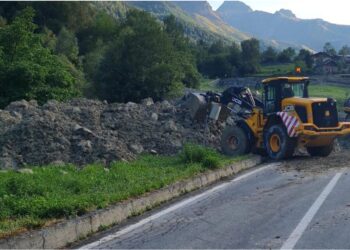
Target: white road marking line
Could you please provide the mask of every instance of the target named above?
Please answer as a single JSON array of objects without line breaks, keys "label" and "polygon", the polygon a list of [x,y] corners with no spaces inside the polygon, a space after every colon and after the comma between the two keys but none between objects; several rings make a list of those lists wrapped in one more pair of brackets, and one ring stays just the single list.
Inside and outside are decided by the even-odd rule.
[{"label": "white road marking line", "polygon": [[342,174],[343,173],[337,173],[328,184],[321,193],[316,200],[302,219],[286,241],[281,248],[282,249],[293,249],[303,234],[307,227],[310,223],[315,215],[318,211],[326,199],[333,189],[340,178]]},{"label": "white road marking line", "polygon": [[191,197],[172,206],[140,221],[132,225],[130,225],[113,234],[111,234],[95,242],[91,243],[79,248],[80,249],[95,249],[100,245],[115,239],[140,227],[150,222],[174,211],[178,209],[188,205],[204,197],[221,190],[227,187],[231,184],[247,178],[264,170],[280,165],[280,163],[273,163],[242,175],[228,182],[221,184],[198,195]]}]

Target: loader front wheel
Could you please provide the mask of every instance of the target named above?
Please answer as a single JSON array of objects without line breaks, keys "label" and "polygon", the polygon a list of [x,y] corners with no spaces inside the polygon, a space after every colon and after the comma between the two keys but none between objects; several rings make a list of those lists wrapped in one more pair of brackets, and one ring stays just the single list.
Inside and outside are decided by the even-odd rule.
[{"label": "loader front wheel", "polygon": [[321,157],[325,157],[329,156],[332,152],[334,147],[334,143],[331,144],[326,146],[316,147],[307,147],[307,149],[308,153],[312,156]]},{"label": "loader front wheel", "polygon": [[221,147],[222,151],[225,155],[232,156],[237,156],[249,153],[251,148],[250,145],[249,141],[248,136],[242,128],[235,126],[231,126],[233,127],[227,127],[223,132],[221,138]]},{"label": "loader front wheel", "polygon": [[293,156],[296,146],[297,142],[295,138],[290,138],[287,133],[286,128],[282,125],[273,125],[265,132],[264,137],[264,141],[266,150],[269,157],[274,160],[280,160],[291,157]]}]

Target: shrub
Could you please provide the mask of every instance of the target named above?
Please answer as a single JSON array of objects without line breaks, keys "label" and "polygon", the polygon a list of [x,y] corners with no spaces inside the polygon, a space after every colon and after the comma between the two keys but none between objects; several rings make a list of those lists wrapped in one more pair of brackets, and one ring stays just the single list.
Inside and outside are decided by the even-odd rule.
[{"label": "shrub", "polygon": [[206,149],[203,147],[198,145],[192,144],[186,144],[183,149],[180,155],[181,158],[184,163],[201,163],[205,157],[206,153]]},{"label": "shrub", "polygon": [[208,155],[203,159],[202,164],[202,166],[205,168],[214,168],[212,169],[220,167],[220,161],[218,157],[213,155]]},{"label": "shrub", "polygon": [[183,149],[183,150],[180,155],[181,160],[185,163],[190,164],[195,163],[199,163],[205,168],[215,168],[219,167],[220,163],[219,155],[215,150],[198,145],[192,144],[186,144]]}]

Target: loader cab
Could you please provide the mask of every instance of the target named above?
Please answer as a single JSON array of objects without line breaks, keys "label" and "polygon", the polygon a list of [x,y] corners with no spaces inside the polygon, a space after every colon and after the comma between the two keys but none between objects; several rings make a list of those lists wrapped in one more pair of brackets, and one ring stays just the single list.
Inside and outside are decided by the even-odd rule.
[{"label": "loader cab", "polygon": [[304,98],[308,98],[309,96],[308,92],[309,78],[303,77],[278,77],[276,78],[269,78],[262,81],[264,89],[263,101],[264,103],[264,113],[269,114],[278,112],[282,110],[282,101],[287,98],[297,97]]}]

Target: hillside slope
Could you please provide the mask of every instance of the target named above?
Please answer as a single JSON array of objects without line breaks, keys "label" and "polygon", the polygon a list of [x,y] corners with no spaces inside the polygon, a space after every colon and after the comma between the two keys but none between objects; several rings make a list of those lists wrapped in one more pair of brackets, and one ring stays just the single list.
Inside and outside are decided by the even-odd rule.
[{"label": "hillside slope", "polygon": [[[161,20],[170,15],[174,15],[184,27],[186,35],[193,40],[202,40],[212,42],[216,40],[221,39],[229,43],[233,41],[238,42],[251,38],[252,36],[233,27],[224,21],[219,13],[213,10],[207,1],[125,1],[121,2],[94,2],[95,6],[103,9],[109,13],[119,17],[125,15],[126,11],[131,8],[136,8],[150,13]],[[283,42],[275,40],[266,39],[256,36],[261,42],[262,49],[268,46],[272,46],[278,49],[283,49],[290,46],[297,48],[303,48],[297,44],[292,44],[287,42]]]},{"label": "hillside slope", "polygon": [[178,18],[184,25],[187,33],[194,39],[200,39],[209,40],[222,38],[227,41],[234,41],[239,42],[251,37],[234,28],[222,21],[222,20],[218,14],[214,12],[208,2],[204,1],[168,2],[170,1],[130,1],[125,3],[133,7],[144,10],[151,13],[161,19],[171,14]]}]

